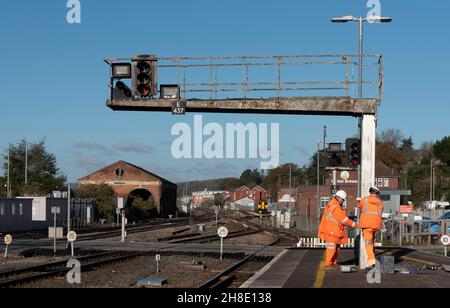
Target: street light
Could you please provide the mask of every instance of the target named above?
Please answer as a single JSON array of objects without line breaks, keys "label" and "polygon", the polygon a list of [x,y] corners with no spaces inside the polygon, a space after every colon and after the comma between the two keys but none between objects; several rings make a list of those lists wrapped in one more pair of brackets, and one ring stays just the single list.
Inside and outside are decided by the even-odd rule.
[{"label": "street light", "polygon": [[363,22],[376,23],[388,23],[392,22],[392,18],[389,17],[373,16],[365,18],[362,17],[358,18],[351,16],[344,16],[339,18],[332,18],[330,22],[336,23],[359,22],[360,26],[359,43],[359,79],[358,83],[359,87],[359,98],[362,99],[363,97],[363,79],[362,81],[363,75]]},{"label": "street light", "polygon": [[[375,23],[389,23],[393,20],[389,17],[373,16],[365,18],[361,17],[360,18],[356,18],[352,16],[345,16],[338,18],[332,18],[330,22],[336,23],[359,22],[359,60],[358,95],[359,99],[363,99],[363,30],[364,30],[363,26],[364,22]],[[365,248],[364,241],[362,241],[362,235],[357,232],[360,236],[360,248],[359,246],[360,253],[359,260],[361,269],[366,268],[367,264],[367,257],[365,252]],[[358,165],[358,197],[361,197],[362,191],[362,180],[360,176],[361,165]],[[361,129],[362,125],[362,116],[359,119],[359,137],[362,141],[362,133]],[[364,151],[363,147],[360,151]],[[359,218],[358,221],[359,224]]]}]

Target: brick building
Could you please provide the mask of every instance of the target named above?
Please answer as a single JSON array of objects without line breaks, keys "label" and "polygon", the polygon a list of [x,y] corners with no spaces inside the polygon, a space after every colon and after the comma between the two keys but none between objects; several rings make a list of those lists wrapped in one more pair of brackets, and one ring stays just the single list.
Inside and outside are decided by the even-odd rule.
[{"label": "brick building", "polygon": [[191,202],[196,205],[201,205],[205,203],[214,203],[216,197],[219,196],[219,199],[222,200],[226,199],[229,195],[229,191],[209,191],[206,189],[203,191],[193,192],[192,195]]},{"label": "brick building", "polygon": [[127,198],[131,195],[137,195],[148,201],[152,200],[157,208],[158,212],[161,216],[174,215],[176,210],[176,203],[177,185],[161,177],[133,164],[123,161],[119,161],[81,178],[79,181],[80,186],[92,184],[106,184],[112,187],[118,197]]},{"label": "brick building", "polygon": [[229,194],[231,195],[225,202],[226,205],[231,205],[233,208],[236,204],[241,207],[247,207],[252,208],[256,205],[261,201],[268,201],[268,191],[263,188],[259,186],[256,186],[250,189],[250,188],[246,186],[242,186]]},{"label": "brick building", "polygon": [[243,186],[230,193],[229,203],[230,202],[235,202],[241,199],[246,198],[250,199],[257,203],[260,201],[267,201],[268,193],[265,189],[259,186],[256,186],[251,189],[246,186]]}]

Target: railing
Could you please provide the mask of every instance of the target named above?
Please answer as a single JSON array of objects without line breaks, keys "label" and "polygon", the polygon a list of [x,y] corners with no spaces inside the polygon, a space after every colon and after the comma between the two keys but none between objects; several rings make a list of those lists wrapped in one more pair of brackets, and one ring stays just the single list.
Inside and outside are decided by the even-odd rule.
[{"label": "railing", "polygon": [[[298,244],[297,243],[297,247],[302,248],[325,248],[327,243],[323,240],[319,238],[300,238],[300,240]],[[349,238],[347,244],[344,244],[340,246],[343,248],[354,248],[355,246],[355,241],[353,238]],[[376,243],[377,247],[381,246],[381,243]]]},{"label": "railing", "polygon": [[[271,98],[329,96],[356,98],[359,81],[357,80],[358,70],[358,55],[308,55],[262,56],[210,57],[190,57],[158,58],[158,84],[179,84],[182,99],[207,99],[212,100],[236,98]],[[364,55],[364,74],[367,78],[362,82],[365,95],[381,102],[383,91],[383,61],[381,55]],[[131,59],[107,59],[108,63],[113,63]]]},{"label": "railing", "polygon": [[450,220],[431,220],[419,221],[403,220],[395,221],[386,222],[386,240],[392,243],[396,243],[400,246],[409,245],[425,245],[440,244],[439,240],[442,234],[450,234]]}]

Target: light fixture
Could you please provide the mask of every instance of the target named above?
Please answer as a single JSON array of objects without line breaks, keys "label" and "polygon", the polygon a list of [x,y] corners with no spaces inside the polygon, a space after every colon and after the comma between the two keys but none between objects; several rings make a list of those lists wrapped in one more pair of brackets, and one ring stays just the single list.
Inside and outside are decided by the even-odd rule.
[{"label": "light fixture", "polygon": [[328,151],[331,152],[340,152],[342,149],[342,143],[329,143]]},{"label": "light fixture", "polygon": [[113,78],[131,78],[131,64],[129,63],[114,63],[116,64],[112,64],[112,72]]},{"label": "light fixture", "polygon": [[179,85],[175,84],[169,84],[167,85],[160,85],[160,95],[161,99],[179,99],[180,97],[180,89]]},{"label": "light fixture", "polygon": [[367,20],[369,22],[386,23],[388,23],[392,22],[392,18],[388,17],[372,16],[373,17],[368,17]]},{"label": "light fixture", "polygon": [[352,16],[343,16],[345,17],[336,18],[332,18],[331,21],[335,23],[344,23],[353,21],[356,19]]}]

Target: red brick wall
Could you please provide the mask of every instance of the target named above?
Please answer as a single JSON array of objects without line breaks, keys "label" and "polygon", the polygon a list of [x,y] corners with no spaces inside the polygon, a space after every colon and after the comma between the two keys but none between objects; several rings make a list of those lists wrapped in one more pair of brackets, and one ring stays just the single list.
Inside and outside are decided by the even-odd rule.
[{"label": "red brick wall", "polygon": [[252,198],[255,203],[259,203],[261,201],[267,201],[267,192],[264,190],[256,187],[251,190]]},{"label": "red brick wall", "polygon": [[[165,214],[165,212],[173,215],[176,207],[176,191],[174,196],[163,196],[162,193],[163,188],[168,193],[172,193],[173,189],[171,185],[154,176],[127,164],[124,162],[118,162],[102,169],[90,175],[80,179],[80,185],[93,184],[107,184],[111,186],[118,197],[127,198],[132,191],[139,189],[144,189],[150,192],[160,214]],[[119,167],[124,170],[124,174],[121,178],[116,175],[116,171]],[[164,210],[160,207],[164,204]],[[165,202],[161,202],[163,198]]]}]

